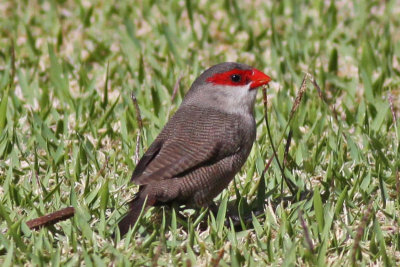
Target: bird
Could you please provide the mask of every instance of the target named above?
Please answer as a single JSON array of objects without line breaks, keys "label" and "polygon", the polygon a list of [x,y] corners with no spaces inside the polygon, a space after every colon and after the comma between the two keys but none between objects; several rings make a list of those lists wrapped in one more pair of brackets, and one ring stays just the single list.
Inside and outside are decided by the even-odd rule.
[{"label": "bird", "polygon": [[139,190],[134,199],[130,201],[128,212],[118,224],[120,235],[124,236],[136,222],[142,210],[147,210],[150,206],[167,205],[174,203],[197,207],[207,207],[219,193],[228,185],[244,164],[250,152],[256,137],[256,124],[254,116],[254,110],[257,88],[268,84],[271,78],[259,70],[248,65],[234,62],[225,62],[213,66],[204,71],[194,82],[184,97],[180,106],[141,158],[133,171],[131,182],[139,186]]}]

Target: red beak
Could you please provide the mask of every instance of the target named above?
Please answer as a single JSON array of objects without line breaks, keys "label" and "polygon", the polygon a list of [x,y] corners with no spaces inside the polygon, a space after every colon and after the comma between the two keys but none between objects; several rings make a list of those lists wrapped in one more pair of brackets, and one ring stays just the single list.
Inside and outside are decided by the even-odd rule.
[{"label": "red beak", "polygon": [[254,89],[267,84],[271,81],[271,78],[262,72],[256,69],[253,69],[252,72],[250,89]]}]

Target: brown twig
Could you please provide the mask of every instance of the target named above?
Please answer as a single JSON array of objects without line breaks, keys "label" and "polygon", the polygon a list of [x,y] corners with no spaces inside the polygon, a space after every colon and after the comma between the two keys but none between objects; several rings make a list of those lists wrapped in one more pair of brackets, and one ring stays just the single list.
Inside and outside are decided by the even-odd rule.
[{"label": "brown twig", "polygon": [[27,221],[26,223],[30,229],[35,230],[37,230],[45,226],[53,225],[60,221],[61,221],[65,220],[74,216],[75,210],[73,207],[68,207],[57,211],[40,217],[32,220]]},{"label": "brown twig", "polygon": [[139,131],[137,135],[136,143],[135,158],[135,164],[137,164],[139,160],[139,155],[141,143],[141,137],[143,126],[140,109],[138,104],[137,99],[133,91],[132,90],[131,97],[136,113],[136,118],[138,123]]},{"label": "brown twig", "polygon": [[314,253],[314,246],[311,238],[309,232],[309,230],[305,221],[303,217],[303,213],[302,210],[299,210],[298,214],[302,228],[303,228],[304,236],[308,247],[311,252]]},{"label": "brown twig", "polygon": [[371,198],[371,200],[365,213],[356,231],[356,237],[355,237],[353,249],[352,254],[352,265],[355,266],[356,260],[356,255],[360,247],[360,243],[366,227],[373,209],[373,199],[375,198]]}]

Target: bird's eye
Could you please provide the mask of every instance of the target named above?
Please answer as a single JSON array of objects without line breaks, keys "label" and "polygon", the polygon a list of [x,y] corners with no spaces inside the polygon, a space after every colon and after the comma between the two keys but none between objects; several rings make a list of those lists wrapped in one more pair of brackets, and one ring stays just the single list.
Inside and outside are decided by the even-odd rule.
[{"label": "bird's eye", "polygon": [[230,75],[232,76],[230,77],[232,81],[236,83],[240,82],[242,78],[241,79],[241,75],[236,74],[232,74],[234,75]]}]

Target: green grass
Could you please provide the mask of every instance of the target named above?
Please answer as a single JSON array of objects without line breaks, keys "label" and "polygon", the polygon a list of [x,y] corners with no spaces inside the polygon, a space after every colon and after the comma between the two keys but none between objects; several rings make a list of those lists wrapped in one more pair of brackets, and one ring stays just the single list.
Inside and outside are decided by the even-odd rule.
[{"label": "green grass", "polygon": [[[277,265],[281,266],[306,265],[332,266],[365,265],[400,265],[400,143],[398,126],[400,114],[400,10],[398,1],[234,1],[125,1],[72,1],[68,0],[34,1],[21,0],[0,2],[0,161],[0,262],[1,266],[20,265],[122,265],[239,266]],[[272,77],[273,81],[268,91],[268,115],[273,143],[277,146],[280,139],[286,140],[290,129],[293,135],[285,167],[285,175],[304,192],[308,190],[315,193],[305,200],[280,202],[282,178],[277,162],[273,161],[263,180],[259,180],[272,151],[265,124],[261,90],[256,104],[257,140],[246,164],[230,186],[217,199],[221,204],[217,215],[186,210],[183,217],[168,209],[152,210],[144,215],[137,227],[122,240],[113,241],[111,234],[137,187],[128,183],[135,164],[136,141],[139,130],[135,108],[129,95],[135,92],[143,120],[141,156],[179,105],[194,78],[204,69],[222,61],[238,61],[257,67]],[[76,207],[74,219],[61,222],[54,227],[32,232],[26,225],[26,221],[68,206]],[[225,215],[233,206],[244,212],[255,206],[265,207],[265,212],[238,230],[224,225]],[[286,131],[291,108],[306,71],[312,74],[326,96],[327,103],[323,102],[310,82],[297,110]],[[283,161],[285,146],[284,140],[277,149],[279,161]],[[174,84],[182,76],[176,97],[172,98]],[[284,184],[283,197],[291,196]]]}]

